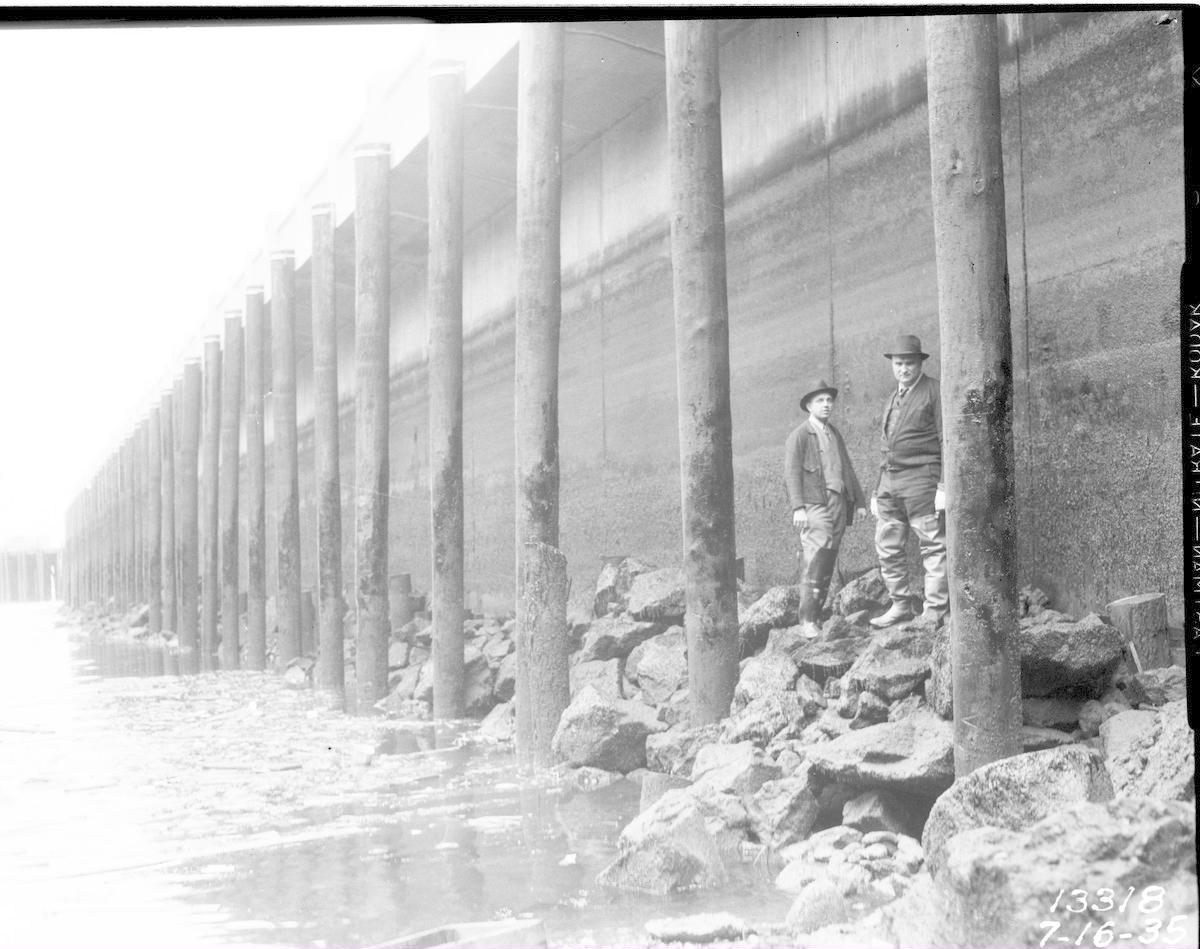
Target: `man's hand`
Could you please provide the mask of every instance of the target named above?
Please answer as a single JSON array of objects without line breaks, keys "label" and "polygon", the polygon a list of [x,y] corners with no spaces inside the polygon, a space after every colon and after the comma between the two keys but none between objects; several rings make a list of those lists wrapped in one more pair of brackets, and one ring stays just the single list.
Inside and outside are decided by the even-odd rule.
[{"label": "man's hand", "polygon": [[867,514],[867,509],[863,507],[856,508],[855,514],[856,518],[861,519],[865,518]]},{"label": "man's hand", "polygon": [[801,507],[793,511],[793,523],[794,527],[801,528],[807,527],[807,513],[805,508]]},{"label": "man's hand", "polygon": [[872,496],[869,502],[870,512],[875,518],[879,518],[878,501],[876,496]]},{"label": "man's hand", "polygon": [[941,512],[945,510],[945,496],[944,487],[938,486],[935,492],[934,505],[936,512]]}]

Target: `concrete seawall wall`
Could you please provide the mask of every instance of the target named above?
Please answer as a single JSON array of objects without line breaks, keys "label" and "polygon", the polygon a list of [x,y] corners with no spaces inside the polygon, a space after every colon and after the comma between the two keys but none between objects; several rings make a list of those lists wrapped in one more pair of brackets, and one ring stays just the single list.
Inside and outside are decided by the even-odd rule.
[{"label": "concrete seawall wall", "polygon": [[[1181,610],[1179,427],[1176,399],[1178,268],[1183,259],[1181,47],[1178,22],[1159,26],[1156,12],[1007,15],[1002,71],[1022,574],[1066,610],[1083,611],[1121,595],[1162,589],[1176,614]],[[874,484],[879,409],[893,382],[881,352],[898,332],[917,332],[933,355],[928,370],[940,374],[921,17],[754,20],[727,38],[722,55],[737,539],[749,583],[764,585],[793,580],[796,548],[780,472],[783,438],[801,416],[795,402],[808,378],[822,374],[841,388],[836,417],[864,486]],[[666,214],[665,119],[662,95],[654,95],[570,158],[564,175],[561,389],[561,540],[578,598],[589,592],[602,555],[633,553],[664,565],[679,563],[680,514],[671,278]],[[513,365],[514,223],[511,204],[468,235],[464,451],[468,590],[493,608],[511,604],[513,585]],[[429,583],[427,404],[424,397],[422,247],[397,247],[412,278],[393,290],[392,572],[410,571],[419,590]],[[352,586],[353,407],[347,406],[342,442],[348,588]],[[870,525],[850,529],[842,566],[856,570],[874,562]],[[302,483],[305,552],[315,551],[315,493]],[[350,365],[344,360],[342,389],[352,391]],[[312,585],[314,554],[305,563],[306,586]]]}]

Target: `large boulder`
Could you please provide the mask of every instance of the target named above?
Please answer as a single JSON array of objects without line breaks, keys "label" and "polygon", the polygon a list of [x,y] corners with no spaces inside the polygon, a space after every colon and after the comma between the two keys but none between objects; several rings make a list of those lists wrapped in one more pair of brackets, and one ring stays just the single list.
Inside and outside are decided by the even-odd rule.
[{"label": "large boulder", "polygon": [[852,690],[870,692],[887,702],[898,700],[916,692],[930,675],[930,657],[934,639],[931,629],[914,625],[905,625],[876,635],[845,676]]},{"label": "large boulder", "polygon": [[1071,695],[1083,699],[1101,697],[1123,656],[1123,639],[1119,631],[1092,614],[1077,622],[1055,621],[1022,623],[1019,630],[1022,686],[1024,696],[1044,696]]},{"label": "large boulder", "polygon": [[632,579],[628,597],[628,612],[634,619],[671,625],[682,623],[686,607],[685,588],[685,579],[682,571],[676,568],[665,568],[641,573]]},{"label": "large boulder", "polygon": [[580,661],[603,660],[627,657],[639,644],[663,632],[666,627],[656,622],[641,622],[623,615],[598,618],[592,623],[585,635],[580,656]]},{"label": "large boulder", "polygon": [[646,737],[665,728],[642,703],[622,700],[607,700],[593,688],[585,687],[572,701],[562,716],[552,741],[553,751],[559,760],[576,767],[585,765],[625,773],[646,765]]},{"label": "large boulder", "polygon": [[800,673],[796,665],[786,654],[775,652],[758,655],[745,661],[734,692],[731,711],[737,713],[754,699],[764,695],[782,692],[791,689]]},{"label": "large boulder", "polygon": [[746,657],[758,651],[764,646],[769,632],[773,629],[793,626],[799,622],[798,613],[800,594],[798,585],[774,586],[751,605],[744,615],[739,626],[739,636],[741,656]]},{"label": "large boulder", "polygon": [[481,739],[498,743],[512,743],[515,739],[515,701],[509,701],[494,706],[481,722],[478,734]]},{"label": "large boulder", "polygon": [[657,894],[723,885],[729,878],[729,867],[739,859],[740,845],[747,838],[750,828],[749,814],[739,798],[707,786],[692,786],[668,791],[626,826],[617,840],[618,856],[596,879],[602,885]]},{"label": "large boulder", "polygon": [[928,796],[936,795],[950,786],[954,779],[953,758],[953,726],[925,707],[904,719],[850,732],[825,743],[812,745],[807,750],[807,757],[817,773],[853,786],[867,788],[883,787]]},{"label": "large boulder", "polygon": [[806,838],[816,822],[820,812],[820,805],[810,769],[804,764],[790,775],[764,782],[749,802],[749,811],[758,840],[777,850]]},{"label": "large boulder", "polygon": [[585,688],[590,686],[608,700],[624,699],[621,686],[621,663],[619,659],[613,658],[606,660],[580,660],[569,667],[569,686],[571,696],[576,696]]},{"label": "large boulder", "polygon": [[[1195,814],[1190,804],[1127,796],[1101,803],[1079,801],[1060,805],[1038,821],[1017,828],[981,827],[958,834],[946,843],[943,872],[934,877],[926,913],[900,902],[887,909],[900,929],[934,913],[942,932],[897,932],[897,944],[993,947],[1032,947],[1078,943],[1129,948],[1148,945],[1195,945],[1197,901]],[[1083,891],[1087,896],[1081,901],[1074,891]]]},{"label": "large boulder", "polygon": [[787,691],[765,694],[752,700],[726,720],[723,734],[726,741],[733,743],[747,741],[764,748],[777,736],[786,731],[785,737],[797,737],[805,722],[804,709],[796,693]]},{"label": "large boulder", "polygon": [[851,913],[849,904],[838,886],[828,879],[818,879],[808,883],[798,895],[790,908],[786,918],[786,926],[793,933],[810,933],[830,925],[844,922],[850,918]]},{"label": "large boulder", "polygon": [[1105,721],[1100,727],[1106,767],[1117,795],[1132,794],[1171,800],[1195,800],[1195,781],[1194,735],[1187,722],[1186,700],[1179,700],[1165,704],[1161,710],[1153,711],[1145,709],[1122,712]]},{"label": "large boulder", "polygon": [[660,705],[687,683],[687,661],[686,638],[682,627],[674,626],[662,633],[644,641],[633,650],[627,662],[626,675],[641,689],[643,702],[653,705]]},{"label": "large boulder", "polygon": [[463,699],[465,716],[472,718],[482,718],[494,707],[497,701],[494,694],[494,683],[497,675],[484,653],[475,645],[469,643],[464,650],[464,688]]},{"label": "large boulder", "polygon": [[838,615],[847,616],[863,610],[874,612],[888,606],[891,599],[878,568],[874,568],[850,581],[838,591],[833,600],[832,609]]},{"label": "large boulder", "polygon": [[742,742],[735,744],[709,744],[700,748],[693,764],[691,778],[696,785],[702,784],[724,792],[747,797],[758,791],[765,782],[783,777],[780,767],[768,758],[761,749],[749,742]]},{"label": "large boulder", "polygon": [[999,827],[1014,830],[1023,829],[1069,804],[1081,801],[1100,802],[1113,798],[1113,786],[1098,752],[1080,744],[1012,756],[984,765],[960,779],[935,802],[924,828],[922,840],[928,867],[935,877],[944,869],[946,844],[955,835],[983,826]]},{"label": "large boulder", "polygon": [[594,616],[603,617],[612,612],[620,612],[626,609],[631,585],[634,578],[655,568],[632,557],[625,557],[619,560],[609,560],[604,563],[597,580],[594,601]]},{"label": "large boulder", "polygon": [[646,740],[646,751],[647,767],[652,770],[691,778],[693,765],[697,754],[703,746],[719,741],[723,727],[722,723],[716,722],[693,728],[682,727],[677,725],[665,731],[649,735]]},{"label": "large boulder", "polygon": [[822,685],[827,679],[840,677],[850,669],[858,658],[870,646],[871,636],[854,636],[832,641],[819,641],[807,643],[790,654],[800,671]]},{"label": "large boulder", "polygon": [[1168,667],[1148,669],[1129,678],[1125,692],[1127,700],[1136,708],[1151,706],[1158,707],[1187,697],[1187,684],[1185,670],[1179,666]]}]

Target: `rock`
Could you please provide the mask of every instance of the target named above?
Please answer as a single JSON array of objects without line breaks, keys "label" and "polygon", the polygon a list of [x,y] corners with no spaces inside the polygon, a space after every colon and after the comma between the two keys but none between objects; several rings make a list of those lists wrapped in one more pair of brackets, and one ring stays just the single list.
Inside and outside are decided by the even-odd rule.
[{"label": "rock", "polygon": [[1082,701],[1068,698],[1025,698],[1022,703],[1022,716],[1023,724],[1041,728],[1072,729],[1077,728]]},{"label": "rock", "polygon": [[1043,612],[1049,606],[1049,598],[1044,592],[1036,588],[1027,586],[1021,589],[1018,598],[1019,617],[1034,617]]},{"label": "rock", "polygon": [[1067,733],[1057,729],[1028,726],[1022,726],[1021,732],[1022,748],[1024,752],[1039,751],[1075,742],[1077,736],[1082,737],[1079,732]]},{"label": "rock", "polygon": [[873,568],[845,585],[835,596],[833,604],[833,612],[845,616],[860,611],[873,612],[890,604],[890,597],[878,568]]},{"label": "rock", "polygon": [[625,827],[617,840],[618,856],[596,879],[602,885],[659,894],[690,889],[718,886],[730,879],[726,861],[738,861],[741,841],[745,840],[750,824],[745,807],[737,797],[720,792],[710,787],[693,786],[667,792]]},{"label": "rock", "polygon": [[772,587],[751,605],[744,615],[739,625],[739,639],[742,658],[750,656],[762,649],[771,630],[793,626],[798,623],[799,587],[794,585]]},{"label": "rock", "polygon": [[432,706],[434,683],[434,664],[431,660],[420,667],[412,697],[416,700],[426,702]]},{"label": "rock", "polygon": [[657,622],[640,622],[623,615],[599,618],[592,623],[584,638],[580,661],[603,660],[627,657],[637,645],[663,632],[665,627]]},{"label": "rock", "polygon": [[737,744],[708,744],[699,749],[692,768],[692,779],[695,784],[707,786],[724,792],[747,797],[754,794],[767,781],[780,778],[782,773],[778,766],[766,756],[762,750],[749,742],[741,742]]},{"label": "rock", "polygon": [[515,652],[510,652],[499,664],[493,686],[493,694],[498,702],[507,702],[515,696],[515,690],[517,667],[517,658]]},{"label": "rock", "polygon": [[639,813],[646,810],[668,791],[689,786],[691,782],[687,779],[679,776],[652,771],[645,771],[641,784],[639,804]]},{"label": "rock", "polygon": [[515,739],[515,701],[508,701],[497,705],[486,715],[480,725],[478,734],[480,738],[497,743],[512,743]]},{"label": "rock", "polygon": [[800,737],[800,743],[806,746],[839,738],[850,732],[849,721],[841,716],[836,707],[829,707],[817,719],[805,728]]},{"label": "rock", "polygon": [[1056,621],[1021,626],[1019,631],[1023,695],[1041,697],[1069,694],[1082,699],[1101,696],[1122,659],[1123,641],[1119,632],[1093,614],[1076,623]]},{"label": "rock", "polygon": [[808,768],[801,766],[792,775],[764,782],[752,798],[748,807],[757,838],[776,850],[804,839],[808,835],[818,818],[820,806]]},{"label": "rock", "polygon": [[[626,674],[631,677],[642,691],[642,699],[648,704],[659,706],[687,683],[687,656],[685,635],[682,627],[675,626],[641,643],[633,652],[638,653],[636,665],[632,661],[627,664]],[[629,670],[628,665],[633,665],[633,672]]]},{"label": "rock", "polygon": [[1103,758],[1094,750],[1078,744],[1010,757],[984,765],[959,780],[935,802],[924,828],[922,843],[927,864],[935,878],[944,870],[946,843],[956,835],[984,825],[1015,830],[1023,829],[1069,804],[1079,801],[1106,801],[1113,797],[1113,784],[1105,770]]},{"label": "rock", "polygon": [[810,933],[825,926],[847,921],[850,917],[850,908],[839,888],[827,879],[819,879],[808,883],[795,899],[786,917],[786,924],[791,933]]},{"label": "rock", "polygon": [[859,795],[845,804],[842,813],[842,823],[865,833],[884,831],[894,833],[905,833],[911,822],[903,806],[897,797],[887,790],[873,790]]},{"label": "rock", "polygon": [[685,582],[683,572],[675,567],[643,572],[632,579],[628,599],[628,613],[636,620],[665,623],[669,625],[682,624],[685,610]]},{"label": "rock", "polygon": [[[1058,807],[1040,821],[1017,829],[982,827],[959,834],[947,843],[943,872],[934,878],[931,906],[947,929],[934,944],[964,946],[1039,946],[1050,934],[1049,925],[1059,924],[1061,933],[1083,934],[1087,945],[1139,946],[1138,937],[1100,941],[1100,932],[1143,934],[1151,918],[1159,920],[1162,934],[1153,944],[1168,945],[1195,939],[1195,928],[1187,929],[1186,920],[1197,912],[1195,813],[1189,804],[1128,796],[1103,803],[1075,802]],[[1105,889],[1117,895],[1111,910],[1096,899]],[[1076,888],[1090,894],[1083,907],[1069,897]],[[915,919],[921,914],[897,905],[896,911]],[[1177,928],[1170,936],[1164,935],[1171,920]],[[1067,892],[1055,908],[1056,895],[1066,887]],[[1149,895],[1148,907],[1160,906],[1147,912],[1140,908]],[[1123,896],[1134,894],[1122,912]]]},{"label": "rock", "polygon": [[150,610],[148,605],[144,605],[135,608],[131,613],[131,617],[128,624],[131,628],[137,628],[148,627]]},{"label": "rock", "polygon": [[747,741],[764,748],[778,735],[785,733],[785,737],[795,737],[803,727],[805,716],[797,694],[790,692],[775,692],[755,698],[726,721],[723,734],[724,740],[733,743]]},{"label": "rock", "polygon": [[656,734],[649,735],[646,740],[647,767],[651,770],[690,778],[696,755],[701,747],[718,741],[723,728],[722,723],[717,722],[694,728],[676,726]]},{"label": "rock", "polygon": [[671,919],[657,919],[646,922],[645,927],[648,934],[661,942],[697,944],[741,939],[751,932],[750,927],[742,920],[726,912],[701,914]]},{"label": "rock", "polygon": [[659,705],[657,713],[660,721],[669,728],[687,722],[690,709],[690,703],[689,692],[687,688],[681,688],[674,693],[664,702]]},{"label": "rock", "polygon": [[929,658],[930,676],[924,685],[926,699],[938,715],[944,719],[949,720],[953,718],[953,698],[952,667],[950,649],[952,620],[933,632],[933,642]]},{"label": "rock", "polygon": [[1084,738],[1091,738],[1098,735],[1101,724],[1107,718],[1103,704],[1093,699],[1083,703],[1080,707],[1078,726]]},{"label": "rock", "polygon": [[859,694],[856,708],[850,725],[851,729],[859,729],[888,721],[890,712],[889,706],[880,698],[873,693],[865,691]]},{"label": "rock", "polygon": [[868,627],[871,611],[865,609],[847,613],[844,617],[846,621],[856,632],[860,629],[864,629]]},{"label": "rock", "polygon": [[663,729],[651,711],[639,703],[620,700],[607,700],[593,688],[586,687],[574,699],[563,714],[552,741],[553,751],[559,760],[574,766],[588,765],[612,771],[627,772],[646,765],[646,737]]},{"label": "rock", "polygon": [[810,882],[820,879],[830,879],[844,895],[870,883],[870,873],[859,867],[851,868],[846,861],[847,854],[859,845],[862,835],[852,828],[837,826],[811,835],[805,840],[787,847],[780,852],[780,857],[786,865],[776,878],[775,886],[784,892],[799,894]]},{"label": "rock", "polygon": [[817,641],[806,644],[791,654],[800,672],[823,684],[830,677],[839,677],[849,670],[862,652],[867,649],[871,641],[871,636],[856,636],[850,638],[828,642]]},{"label": "rock", "polygon": [[569,784],[579,791],[589,792],[602,789],[624,779],[625,775],[621,773],[588,766],[582,766],[578,768],[570,769],[568,775]]},{"label": "rock", "polygon": [[926,709],[898,722],[890,722],[846,734],[827,743],[814,745],[808,749],[807,757],[819,774],[860,787],[885,787],[927,795],[940,793],[953,783],[953,726]]},{"label": "rock", "polygon": [[807,718],[814,717],[829,705],[821,687],[811,678],[802,674],[798,678],[795,684],[795,691],[797,699],[800,704],[803,716]]},{"label": "rock", "polygon": [[631,585],[634,578],[655,568],[632,557],[625,557],[617,561],[607,560],[601,569],[597,582],[593,604],[594,616],[603,617],[612,612],[620,612],[626,609]]},{"label": "rock", "polygon": [[511,638],[503,635],[497,626],[491,634],[482,639],[481,651],[492,669],[498,669],[504,659],[514,651],[516,645]]},{"label": "rock", "polygon": [[870,691],[886,702],[898,700],[917,691],[930,675],[930,659],[934,638],[931,632],[908,624],[876,634],[846,674],[854,691]]},{"label": "rock", "polygon": [[1165,704],[1160,711],[1131,710],[1112,717],[1101,725],[1100,732],[1107,772],[1118,795],[1138,795],[1166,800],[1192,801],[1195,797],[1194,735],[1187,722],[1186,699]]},{"label": "rock", "polygon": [[431,719],[431,708],[428,703],[414,699],[399,700],[393,692],[383,701],[383,708],[389,717],[402,719],[423,721]]},{"label": "rock", "polygon": [[[844,639],[857,634],[853,623],[846,617],[834,614],[823,624],[819,638],[820,641],[829,642]],[[862,615],[860,610],[855,616]]]},{"label": "rock", "polygon": [[311,683],[308,672],[301,665],[290,665],[283,674],[283,681],[286,686],[291,689],[308,689]]},{"label": "rock", "polygon": [[1186,698],[1187,694],[1186,670],[1179,666],[1168,666],[1160,668],[1149,669],[1131,676],[1125,691],[1126,698],[1134,707],[1159,706]]},{"label": "rock", "polygon": [[579,661],[569,668],[570,693],[572,697],[577,696],[585,687],[592,687],[608,700],[618,700],[624,698],[621,688],[621,664],[618,658],[607,660]]},{"label": "rock", "polygon": [[738,712],[754,699],[766,694],[782,692],[792,688],[799,674],[796,664],[787,656],[781,653],[764,653],[748,660],[744,663],[733,695],[732,712]]},{"label": "rock", "polygon": [[389,643],[388,652],[388,665],[389,669],[398,669],[402,668],[407,664],[408,660],[409,644],[402,642],[393,641]]},{"label": "rock", "polygon": [[480,648],[473,644],[468,644],[464,650],[464,713],[467,717],[479,719],[486,715],[495,705],[494,684],[496,673],[491,667],[486,657]]},{"label": "rock", "polygon": [[892,703],[888,710],[888,721],[899,721],[915,713],[921,709],[928,707],[928,704],[920,694],[914,694]]}]

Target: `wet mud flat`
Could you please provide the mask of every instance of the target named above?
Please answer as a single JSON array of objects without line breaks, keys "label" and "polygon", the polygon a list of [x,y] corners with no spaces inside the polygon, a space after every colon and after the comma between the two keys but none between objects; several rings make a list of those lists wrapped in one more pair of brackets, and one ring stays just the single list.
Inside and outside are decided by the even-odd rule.
[{"label": "wet mud flat", "polygon": [[[474,723],[429,723],[346,716],[312,690],[294,690],[270,673],[224,672],[185,677],[162,675],[153,661],[127,653],[125,662],[102,661],[87,636],[43,608],[0,615],[0,642],[15,658],[4,672],[0,710],[0,753],[15,763],[0,780],[5,816],[0,827],[0,866],[13,883],[14,908],[0,941],[15,945],[192,945],[367,946],[447,923],[529,917],[543,919],[550,946],[647,946],[646,920],[722,910],[763,926],[782,920],[790,899],[773,888],[770,869],[749,864],[743,877],[722,891],[647,897],[598,887],[595,876],[615,857],[618,833],[638,811],[639,786],[627,779],[593,790],[578,788],[565,773],[534,777],[518,772],[510,748],[481,741]],[[142,675],[96,674],[134,669]]]}]

